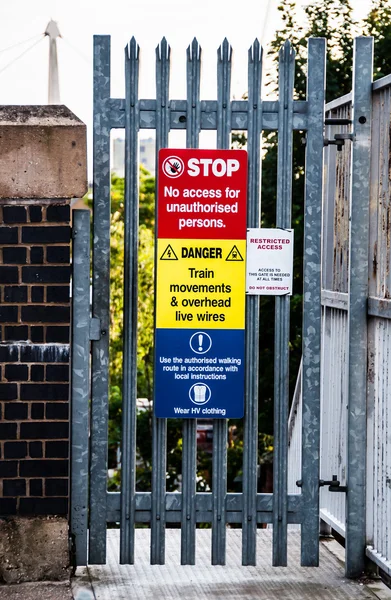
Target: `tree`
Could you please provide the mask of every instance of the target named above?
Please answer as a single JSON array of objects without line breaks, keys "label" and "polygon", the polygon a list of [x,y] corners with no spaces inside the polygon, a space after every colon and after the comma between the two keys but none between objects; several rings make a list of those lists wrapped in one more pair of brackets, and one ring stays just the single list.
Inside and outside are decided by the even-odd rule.
[{"label": "tree", "polygon": [[364,26],[363,30],[365,35],[369,35],[374,37],[374,80],[391,73],[391,9],[389,0],[378,0],[373,3],[370,11],[367,17],[364,21]]},{"label": "tree", "polygon": [[[278,84],[276,76],[278,69],[278,56],[280,48],[286,39],[290,40],[296,52],[295,73],[295,99],[302,100],[306,98],[307,43],[310,36],[327,38],[327,95],[329,99],[345,94],[351,89],[351,51],[355,23],[352,17],[352,10],[348,0],[318,0],[304,9],[307,21],[303,28],[297,23],[296,6],[294,0],[284,0],[279,7],[283,26],[281,30],[277,31],[268,54],[272,61],[273,66],[267,75],[269,89],[276,92]],[[291,302],[290,390],[293,391],[301,356],[301,328],[303,279],[302,275],[303,237],[303,213],[305,148],[302,142],[303,132],[294,132],[293,139],[292,223],[295,233],[294,278],[293,294]],[[264,431],[270,432],[272,424],[271,409],[273,393],[273,345],[274,301],[270,298],[261,296],[261,320],[260,371],[261,409],[260,413]],[[261,218],[263,227],[275,227],[278,137],[276,132],[270,132],[264,138],[265,152],[262,167],[262,209]]]}]

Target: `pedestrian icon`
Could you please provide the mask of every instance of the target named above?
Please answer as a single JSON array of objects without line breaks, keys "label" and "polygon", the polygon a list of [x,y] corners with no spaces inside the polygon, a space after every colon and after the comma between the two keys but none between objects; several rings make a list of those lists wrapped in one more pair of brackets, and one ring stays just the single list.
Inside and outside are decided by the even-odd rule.
[{"label": "pedestrian icon", "polygon": [[190,399],[194,404],[199,405],[203,405],[210,401],[211,395],[211,391],[208,385],[204,383],[197,383],[192,386],[189,391],[189,395]]},{"label": "pedestrian icon", "polygon": [[198,331],[191,336],[189,343],[191,349],[197,354],[203,354],[207,353],[210,349],[212,345],[212,340],[210,336],[206,333],[201,331]]},{"label": "pedestrian icon", "polygon": [[171,245],[169,244],[164,251],[160,258],[160,260],[178,260],[178,258],[175,253]]},{"label": "pedestrian icon", "polygon": [[226,261],[235,261],[242,262],[243,260],[243,258],[236,245],[235,244],[229,253],[226,259]]}]

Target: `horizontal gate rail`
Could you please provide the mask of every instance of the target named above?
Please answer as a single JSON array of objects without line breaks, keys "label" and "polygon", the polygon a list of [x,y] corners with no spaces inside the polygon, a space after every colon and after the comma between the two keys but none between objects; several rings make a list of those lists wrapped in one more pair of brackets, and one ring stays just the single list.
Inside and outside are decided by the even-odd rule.
[{"label": "horizontal gate rail", "polygon": [[[196,523],[213,523],[213,503],[212,494],[198,492],[195,496],[195,515]],[[225,501],[226,523],[243,523],[243,496],[239,493],[227,493]],[[152,496],[150,492],[135,492],[135,522],[140,523],[147,523],[151,522],[152,506]],[[166,523],[181,523],[182,505],[182,494],[175,492],[167,492],[165,498]],[[272,494],[257,494],[256,503],[256,523],[272,523]],[[288,523],[302,523],[305,518],[302,508],[301,495],[288,495]],[[120,492],[107,492],[107,523],[118,523],[120,519]]]},{"label": "horizontal gate rail", "polygon": [[[386,298],[381,298],[370,296],[368,298],[368,303],[367,312],[368,316],[376,317],[386,319],[391,319],[391,300]],[[348,293],[338,292],[327,290],[322,290],[321,302],[323,307],[333,308],[348,311]]]},{"label": "horizontal gate rail", "polygon": [[[174,130],[187,130],[187,100],[170,100],[168,105],[169,127]],[[249,116],[248,100],[234,100],[229,103],[231,115],[231,129],[248,131]],[[139,129],[156,129],[157,123],[157,117],[156,100],[139,100]],[[217,130],[218,116],[217,101],[200,101],[200,130]],[[278,130],[279,100],[276,101],[263,101],[259,108],[262,115],[262,130]],[[125,101],[121,99],[110,99],[107,109],[108,117],[111,128],[125,128]],[[307,130],[307,101],[293,101],[293,130]]]}]

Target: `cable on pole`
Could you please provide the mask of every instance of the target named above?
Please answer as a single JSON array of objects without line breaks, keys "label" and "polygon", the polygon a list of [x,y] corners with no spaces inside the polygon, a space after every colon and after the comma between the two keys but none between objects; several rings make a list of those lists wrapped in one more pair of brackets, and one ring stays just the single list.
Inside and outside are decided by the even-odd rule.
[{"label": "cable on pole", "polygon": [[92,65],[92,60],[79,50],[79,49],[69,42],[67,38],[64,38],[64,36],[61,36],[62,41],[67,45],[76,53],[82,58],[90,65]]},{"label": "cable on pole", "polygon": [[7,48],[0,49],[0,54],[11,50],[22,45],[27,43],[31,41],[41,37],[44,34],[38,34],[29,38],[11,45],[12,46],[5,47]]},{"label": "cable on pole", "polygon": [[42,34],[42,36],[35,43],[30,46],[6,65],[4,67],[0,69],[0,74],[12,65],[21,58],[35,46],[45,38],[44,34]]}]

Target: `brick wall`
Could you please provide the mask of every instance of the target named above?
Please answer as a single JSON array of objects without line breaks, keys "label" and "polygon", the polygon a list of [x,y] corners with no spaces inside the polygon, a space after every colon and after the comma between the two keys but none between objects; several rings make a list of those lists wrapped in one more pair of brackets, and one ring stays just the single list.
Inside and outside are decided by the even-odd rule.
[{"label": "brick wall", "polygon": [[68,506],[69,406],[69,333],[70,311],[69,292],[70,270],[70,204],[40,205],[38,201],[28,205],[0,205],[0,485],[0,515],[67,515]]}]

